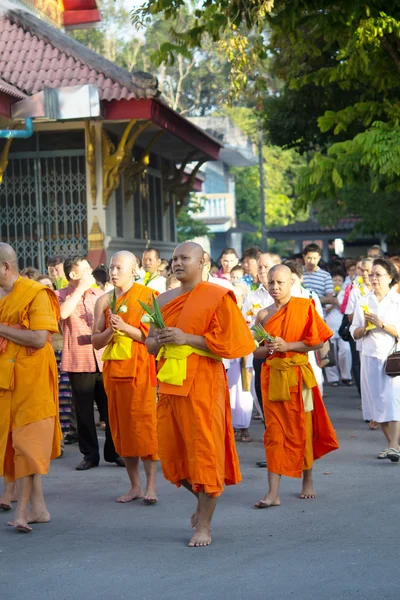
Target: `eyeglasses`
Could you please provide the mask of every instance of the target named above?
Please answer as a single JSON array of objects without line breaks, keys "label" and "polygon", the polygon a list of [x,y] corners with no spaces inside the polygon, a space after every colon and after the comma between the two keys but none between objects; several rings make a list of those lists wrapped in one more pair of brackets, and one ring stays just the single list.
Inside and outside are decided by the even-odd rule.
[{"label": "eyeglasses", "polygon": [[375,273],[375,274],[372,273],[368,276],[371,278],[376,278],[381,279],[379,278],[387,276],[389,277],[391,276],[387,273],[379,274]]}]

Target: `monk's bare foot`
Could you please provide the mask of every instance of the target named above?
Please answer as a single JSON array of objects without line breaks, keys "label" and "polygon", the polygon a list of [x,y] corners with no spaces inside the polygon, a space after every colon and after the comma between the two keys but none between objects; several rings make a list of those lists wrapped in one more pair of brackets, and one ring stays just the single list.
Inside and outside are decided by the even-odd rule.
[{"label": "monk's bare foot", "polygon": [[301,499],[314,499],[316,498],[316,494],[313,487],[312,483],[309,483],[303,482],[302,490],[300,496]]},{"label": "monk's bare foot", "polygon": [[208,546],[210,545],[212,540],[211,539],[210,529],[200,529],[196,531],[196,532],[192,537],[188,545],[190,547],[203,547]]},{"label": "monk's bare foot", "polygon": [[258,502],[254,504],[254,507],[260,509],[278,506],[280,506],[280,500],[279,496],[274,495],[270,494],[267,494],[263,499]]},{"label": "monk's bare foot", "polygon": [[47,510],[44,510],[40,512],[32,512],[28,514],[27,522],[30,524],[31,523],[45,523],[50,522],[51,519],[50,514]]},{"label": "monk's bare foot", "polygon": [[116,499],[116,502],[121,503],[127,503],[137,499],[142,499],[144,496],[143,490],[139,488],[140,489],[135,489],[131,488],[127,493]]},{"label": "monk's bare foot", "polygon": [[21,518],[16,518],[12,521],[10,521],[6,524],[9,526],[14,527],[15,530],[22,533],[28,533],[32,531],[32,527],[30,527],[25,519]]},{"label": "monk's bare foot", "polygon": [[149,505],[153,505],[158,503],[158,497],[157,499],[156,489],[151,487],[147,487],[143,500],[144,504]]},{"label": "monk's bare foot", "polygon": [[17,502],[17,497],[15,493],[10,493],[6,489],[0,497],[0,510],[2,510],[6,511],[11,510],[13,502]]}]

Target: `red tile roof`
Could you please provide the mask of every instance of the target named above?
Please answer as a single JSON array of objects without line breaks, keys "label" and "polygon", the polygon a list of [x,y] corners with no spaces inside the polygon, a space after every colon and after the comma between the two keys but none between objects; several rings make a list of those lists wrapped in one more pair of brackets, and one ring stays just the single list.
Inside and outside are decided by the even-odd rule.
[{"label": "red tile roof", "polygon": [[[38,18],[28,13],[17,11],[0,18],[0,89],[12,95],[19,93],[21,98],[42,91],[44,87],[61,87],[88,84],[97,84],[101,100],[108,100],[150,98],[158,95],[158,83],[156,78],[146,73],[141,72],[131,73],[117,66]],[[1,87],[10,85],[9,92]]]}]

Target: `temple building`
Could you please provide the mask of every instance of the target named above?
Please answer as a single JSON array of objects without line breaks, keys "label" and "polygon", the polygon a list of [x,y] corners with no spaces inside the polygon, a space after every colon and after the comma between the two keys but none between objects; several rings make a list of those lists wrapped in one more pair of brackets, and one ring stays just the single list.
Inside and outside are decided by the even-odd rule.
[{"label": "temple building", "polygon": [[[176,215],[193,189],[199,189],[198,170],[208,161],[218,160],[223,143],[170,108],[160,98],[157,79],[149,74],[124,70],[67,36],[60,28],[76,25],[80,18],[84,26],[95,23],[100,17],[95,1],[54,3],[38,2],[15,2],[16,9],[0,16],[0,189],[0,239],[13,245],[19,257],[21,268],[32,264],[44,272],[48,256],[56,254],[73,255],[88,254],[93,264],[104,262],[117,250],[126,249],[139,254],[147,244],[157,248],[168,257],[176,243]],[[192,166],[190,177],[184,173],[189,162]]]}]

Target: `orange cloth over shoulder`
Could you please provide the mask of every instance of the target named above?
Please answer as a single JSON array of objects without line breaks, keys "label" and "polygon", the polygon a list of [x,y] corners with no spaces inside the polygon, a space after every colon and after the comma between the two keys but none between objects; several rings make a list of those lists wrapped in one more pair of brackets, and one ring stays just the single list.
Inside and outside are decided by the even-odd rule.
[{"label": "orange cloth over shoulder", "polygon": [[[0,412],[0,475],[5,474],[8,480],[12,480],[16,472],[18,478],[33,474],[43,474],[48,472],[50,458],[54,458],[60,454],[61,431],[58,419],[58,379],[55,355],[49,339],[44,347],[40,349],[27,348],[10,341],[3,343],[0,355],[0,402],[2,408]],[[55,294],[46,287],[35,281],[19,277],[15,283],[11,292],[0,300],[0,323],[8,324],[16,328],[30,329],[34,331],[45,330],[51,333],[58,332],[59,306]],[[40,430],[46,437],[42,445],[34,434],[24,436],[22,428],[29,426],[29,432]],[[13,443],[13,432],[16,432],[14,437],[22,440],[26,438],[26,443],[20,444],[18,454]],[[43,427],[39,422],[46,423]]]},{"label": "orange cloth over shoulder", "polygon": [[[122,360],[106,360],[103,365],[103,378],[109,406],[109,422],[115,447],[118,454],[123,457],[138,457],[158,460],[157,447],[156,418],[156,391],[151,382],[151,368],[154,368],[154,358],[148,354],[145,344],[132,340],[132,354],[130,359]],[[150,325],[141,323],[141,319],[144,313],[139,300],[148,305],[152,304],[152,293],[157,297],[158,293],[135,282],[128,291],[117,299],[117,308],[124,304],[127,308],[126,312],[118,314],[124,321],[133,327],[138,328],[147,336]],[[109,308],[105,312],[107,328],[109,321]]]},{"label": "orange cloth over shoulder", "polygon": [[[212,496],[219,496],[223,491],[224,486],[239,483],[241,477],[232,426],[229,393],[225,370],[221,361],[193,354],[187,358],[187,376],[182,386],[159,383],[159,401],[157,410],[159,451],[164,477],[179,488],[182,480],[188,480],[195,492],[205,492]],[[239,358],[253,352],[255,348],[254,340],[237,305],[234,294],[225,288],[203,281],[190,292],[181,295],[161,308],[166,327],[176,327],[187,333],[204,336],[209,350],[217,356],[225,358]]]},{"label": "orange cloth over shoulder", "polygon": [[[289,352],[287,353],[275,353],[263,364],[261,381],[266,430],[264,438],[268,470],[274,473],[295,477],[302,477],[302,470],[311,468],[313,461],[338,448],[336,435],[324,405],[318,386],[312,387],[313,409],[310,413],[305,413],[303,402],[303,385],[302,372],[300,366],[293,366],[297,376],[297,382],[295,386],[290,387],[290,401],[270,401],[268,397],[270,388],[271,371],[273,367],[271,362],[273,358],[289,358],[300,353]],[[281,337],[287,342],[301,341],[310,346],[314,346],[326,341],[332,336],[332,332],[317,313],[312,300],[292,297],[288,304],[269,319],[264,326],[266,330],[272,337]]]}]

